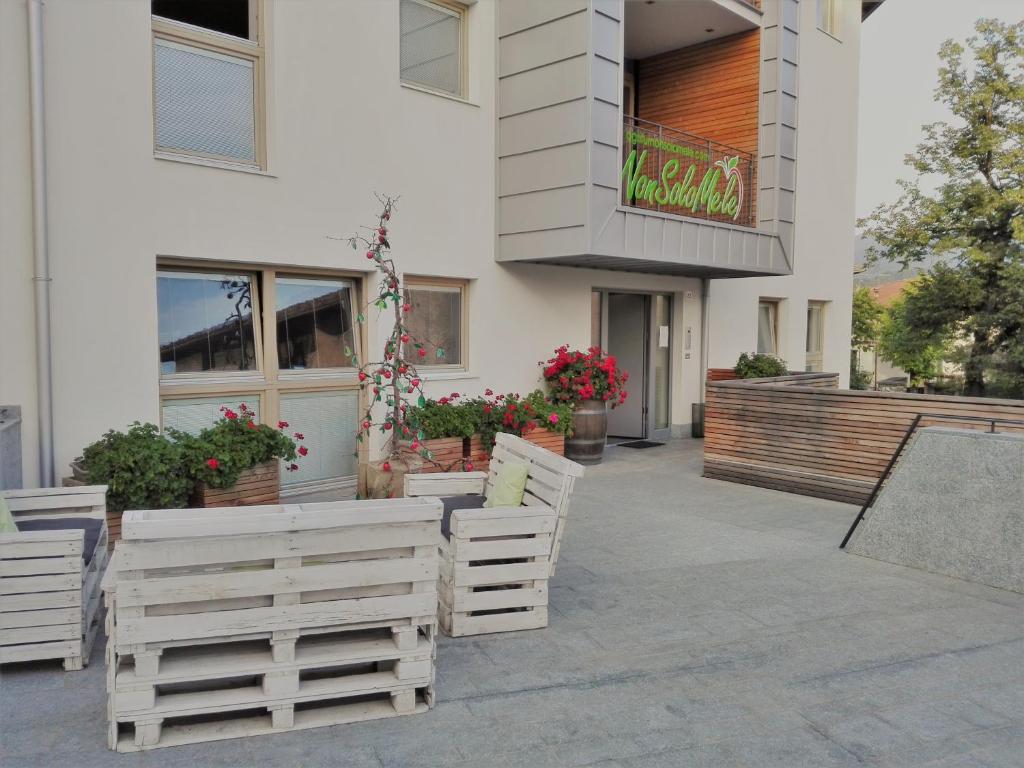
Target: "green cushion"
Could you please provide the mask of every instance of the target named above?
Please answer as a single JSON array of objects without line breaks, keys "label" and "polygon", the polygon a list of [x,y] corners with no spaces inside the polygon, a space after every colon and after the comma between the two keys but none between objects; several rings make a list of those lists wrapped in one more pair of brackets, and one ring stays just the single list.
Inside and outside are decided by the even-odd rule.
[{"label": "green cushion", "polygon": [[12,514],[9,509],[6,498],[0,493],[0,534],[9,533],[17,533],[18,529]]},{"label": "green cushion", "polygon": [[502,465],[498,470],[493,487],[484,504],[484,508],[503,507],[517,507],[521,505],[526,485],[528,473],[528,466],[524,464],[508,463]]}]

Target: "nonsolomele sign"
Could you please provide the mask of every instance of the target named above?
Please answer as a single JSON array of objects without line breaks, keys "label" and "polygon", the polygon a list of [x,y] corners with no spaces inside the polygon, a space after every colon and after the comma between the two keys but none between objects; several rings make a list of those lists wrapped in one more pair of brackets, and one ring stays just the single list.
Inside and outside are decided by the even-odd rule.
[{"label": "nonsolomele sign", "polygon": [[[722,215],[737,219],[741,209],[743,194],[743,182],[739,168],[740,156],[736,155],[717,160],[708,169],[699,183],[695,184],[698,169],[696,162],[690,162],[680,177],[682,166],[678,159],[672,157],[662,165],[658,179],[649,177],[641,172],[649,153],[646,149],[640,152],[634,146],[623,166],[621,178],[626,181],[626,204],[642,200],[652,205],[675,206],[688,209],[695,214],[704,209],[709,215]],[[720,191],[719,186],[724,177],[726,187]]]}]

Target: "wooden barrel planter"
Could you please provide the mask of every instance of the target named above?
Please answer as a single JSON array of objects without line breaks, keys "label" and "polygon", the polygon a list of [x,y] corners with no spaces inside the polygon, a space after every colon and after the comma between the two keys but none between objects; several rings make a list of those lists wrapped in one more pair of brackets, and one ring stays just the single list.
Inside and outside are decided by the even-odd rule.
[{"label": "wooden barrel planter", "polygon": [[584,400],[577,404],[574,413],[574,430],[572,435],[565,440],[565,457],[584,465],[601,463],[607,436],[607,403],[602,400]]},{"label": "wooden barrel planter", "polygon": [[246,506],[278,503],[280,490],[280,464],[276,459],[250,468],[241,472],[236,483],[230,487],[220,488],[211,488],[200,482],[197,487],[191,503],[196,507],[219,507]]}]

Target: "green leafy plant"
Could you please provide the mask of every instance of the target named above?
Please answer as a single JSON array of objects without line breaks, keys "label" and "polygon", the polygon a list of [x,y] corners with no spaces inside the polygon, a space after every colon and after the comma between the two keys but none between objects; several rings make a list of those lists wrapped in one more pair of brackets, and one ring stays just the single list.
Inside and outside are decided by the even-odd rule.
[{"label": "green leafy plant", "polygon": [[186,505],[195,483],[184,469],[182,446],[162,435],[156,425],[135,422],[124,432],[110,430],[101,439],[84,448],[81,460],[90,484],[104,484],[108,486],[107,506],[110,511],[119,512],[129,509],[148,509],[181,508]]},{"label": "green leafy plant", "polygon": [[733,369],[738,378],[742,379],[753,378],[767,378],[787,375],[788,371],[785,361],[771,355],[759,353],[748,354],[742,353]]},{"label": "green leafy plant", "polygon": [[245,403],[241,403],[236,411],[222,406],[223,416],[212,426],[195,435],[171,429],[167,433],[180,447],[184,469],[193,482],[202,482],[212,488],[230,487],[236,483],[241,472],[262,463],[280,459],[288,464],[286,470],[295,471],[299,468],[294,462],[297,458],[308,454],[308,448],[295,442],[305,439],[301,433],[285,434],[289,423],[280,421],[277,429],[256,422],[254,413]]}]

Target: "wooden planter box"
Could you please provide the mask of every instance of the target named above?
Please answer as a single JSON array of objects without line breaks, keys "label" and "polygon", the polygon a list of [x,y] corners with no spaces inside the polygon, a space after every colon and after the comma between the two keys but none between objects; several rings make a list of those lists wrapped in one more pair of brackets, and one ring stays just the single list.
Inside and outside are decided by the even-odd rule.
[{"label": "wooden planter box", "polygon": [[193,507],[223,507],[274,504],[279,503],[280,481],[280,464],[277,460],[257,465],[241,473],[237,481],[233,486],[224,488],[210,488],[199,482],[192,500]]},{"label": "wooden planter box", "polygon": [[436,473],[462,470],[461,463],[465,454],[464,446],[465,440],[460,437],[448,437],[422,441],[421,445],[432,453],[432,459],[422,459],[423,464],[421,473]]},{"label": "wooden planter box", "polygon": [[562,434],[550,431],[542,428],[539,428],[522,435],[525,440],[548,450],[560,456],[564,456],[565,436]]}]

